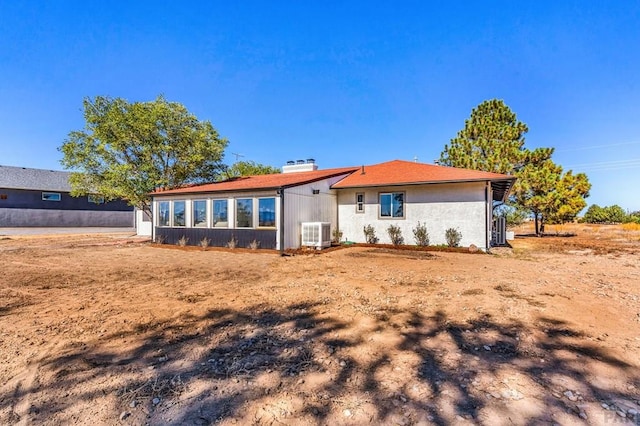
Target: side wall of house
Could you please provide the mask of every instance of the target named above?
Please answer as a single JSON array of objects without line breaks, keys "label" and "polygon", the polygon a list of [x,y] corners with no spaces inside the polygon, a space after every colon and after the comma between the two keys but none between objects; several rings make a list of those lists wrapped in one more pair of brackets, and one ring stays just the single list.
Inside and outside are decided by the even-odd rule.
[{"label": "side wall of house", "polygon": [[[337,191],[330,188],[330,186],[342,179],[347,174],[340,176],[290,188],[285,189],[284,209],[285,233],[285,249],[294,248],[299,248],[301,244],[301,224],[304,222],[330,222],[332,232],[338,224],[337,211]],[[314,191],[319,192],[314,195]]]},{"label": "side wall of house", "polygon": [[[365,242],[363,228],[367,225],[373,226],[380,243],[391,243],[387,230],[390,224],[400,226],[405,244],[415,244],[413,230],[419,222],[426,225],[431,245],[446,244],[445,231],[449,228],[455,228],[462,234],[461,247],[473,244],[482,249],[487,249],[487,204],[485,200],[485,190],[487,186],[485,182],[476,182],[472,183],[438,184],[407,186],[398,186],[339,190],[338,199],[338,210],[339,226],[343,234],[343,239],[356,242]],[[380,193],[393,193],[404,192],[404,218],[384,218],[380,216]],[[364,193],[364,212],[356,212],[356,193]]]},{"label": "side wall of house", "polygon": [[12,208],[8,209],[0,208],[0,227],[128,227],[133,228],[135,224],[133,211],[94,211],[43,209],[16,209]]},{"label": "side wall of house", "polygon": [[[121,200],[106,202],[90,202],[88,196],[73,197],[67,192],[55,191],[26,190],[6,188],[0,188],[0,227],[134,227],[135,223],[133,208]],[[46,194],[56,196],[46,200]]]}]

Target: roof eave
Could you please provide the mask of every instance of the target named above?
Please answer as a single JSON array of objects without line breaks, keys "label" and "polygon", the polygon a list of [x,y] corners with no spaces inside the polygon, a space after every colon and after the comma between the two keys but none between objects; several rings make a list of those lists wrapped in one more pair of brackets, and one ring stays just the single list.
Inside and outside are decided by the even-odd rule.
[{"label": "roof eave", "polygon": [[412,186],[434,184],[460,183],[479,182],[510,180],[514,183],[516,178],[507,177],[503,179],[501,178],[488,178],[466,179],[445,180],[412,182],[394,183],[370,184],[366,184],[332,187],[332,189],[343,189],[366,188],[378,187],[401,186]]}]

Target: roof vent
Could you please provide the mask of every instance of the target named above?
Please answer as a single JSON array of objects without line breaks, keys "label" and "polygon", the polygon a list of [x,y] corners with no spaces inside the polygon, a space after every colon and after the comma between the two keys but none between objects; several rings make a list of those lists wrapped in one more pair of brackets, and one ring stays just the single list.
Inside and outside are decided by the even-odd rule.
[{"label": "roof vent", "polygon": [[313,164],[315,163],[315,159],[311,158],[308,158],[306,161],[307,164]]},{"label": "roof vent", "polygon": [[299,159],[300,160],[296,160],[296,164],[305,164],[305,160]]},{"label": "roof vent", "polygon": [[291,160],[290,160],[286,162],[286,165],[294,165],[295,163],[295,161]]}]

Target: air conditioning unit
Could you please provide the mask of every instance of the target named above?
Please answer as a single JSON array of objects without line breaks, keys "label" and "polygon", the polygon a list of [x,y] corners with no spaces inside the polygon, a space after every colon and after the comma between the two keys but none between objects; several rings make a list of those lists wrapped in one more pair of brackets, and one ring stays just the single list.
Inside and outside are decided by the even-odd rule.
[{"label": "air conditioning unit", "polygon": [[330,223],[326,222],[306,222],[301,224],[302,227],[301,232],[302,239],[301,246],[314,247],[319,249],[331,246],[331,240]]},{"label": "air conditioning unit", "polygon": [[503,217],[497,217],[494,219],[493,240],[493,244],[500,246],[506,245],[506,219]]}]

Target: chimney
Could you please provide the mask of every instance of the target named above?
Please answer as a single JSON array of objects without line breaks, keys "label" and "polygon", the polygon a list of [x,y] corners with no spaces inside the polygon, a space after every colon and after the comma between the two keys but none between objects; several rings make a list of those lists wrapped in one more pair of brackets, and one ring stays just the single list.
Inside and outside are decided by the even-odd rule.
[{"label": "chimney", "polygon": [[282,173],[288,173],[303,172],[314,171],[318,169],[318,167],[313,158],[309,158],[305,160],[302,159],[294,161],[292,160],[287,161],[285,165],[282,168]]}]

